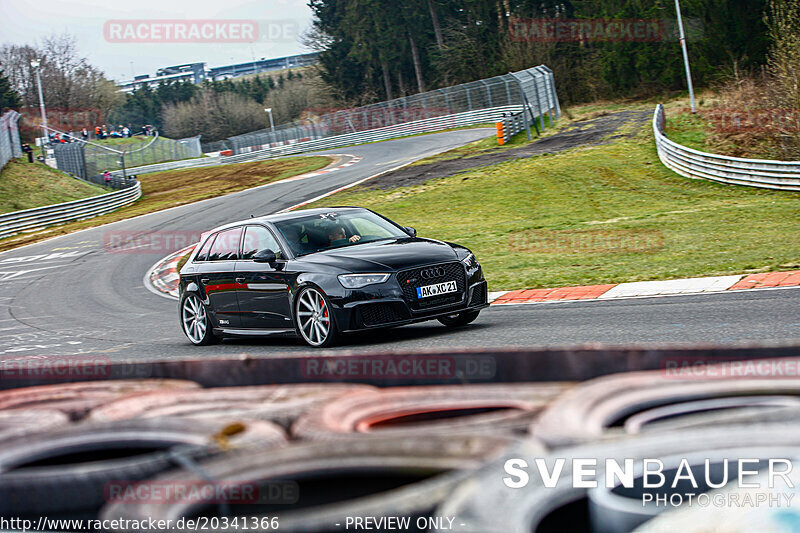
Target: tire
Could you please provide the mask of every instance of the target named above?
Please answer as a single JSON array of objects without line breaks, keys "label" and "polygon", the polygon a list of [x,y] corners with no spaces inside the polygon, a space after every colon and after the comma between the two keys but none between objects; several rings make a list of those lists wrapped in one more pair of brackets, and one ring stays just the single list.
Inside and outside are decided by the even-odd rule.
[{"label": "tire", "polygon": [[[669,499],[675,495],[685,496],[688,483],[673,487],[669,485],[655,490],[643,487],[643,475],[641,470],[634,470],[634,487],[622,488],[619,482],[613,490],[602,484],[588,491],[589,515],[593,533],[629,533],[642,524],[670,509],[677,509],[680,505],[666,505],[662,502],[658,505],[651,501],[643,501],[646,494],[653,496],[657,494]],[[713,450],[683,454],[676,456],[659,457],[664,467],[663,471],[669,480],[673,478],[683,460],[695,479],[691,488],[694,495],[713,490],[709,483],[719,484],[727,480],[735,485],[740,470],[767,470],[771,457],[791,457],[799,451],[796,445],[781,449],[775,446],[761,447],[747,447],[746,458],[757,459],[759,463],[752,463],[740,469],[737,459],[741,456],[728,450],[717,451]],[[709,473],[707,479],[705,472],[705,461],[709,461]],[[728,475],[723,477],[723,465],[727,460],[728,464],[724,468]]]},{"label": "tire", "polygon": [[349,438],[356,434],[366,437],[377,437],[442,434],[503,435],[525,434],[534,422],[539,411],[568,387],[563,383],[530,383],[526,384],[494,384],[398,387],[381,390],[377,393],[352,392],[309,412],[298,420],[292,428],[292,434],[299,439],[326,440]]},{"label": "tire", "polygon": [[129,395],[159,390],[173,392],[200,388],[199,384],[189,380],[155,379],[141,379],[139,380],[101,380],[29,387],[0,391],[0,410],[13,409],[22,409],[31,410],[36,409],[57,410],[63,412],[73,420],[80,420],[94,408]]},{"label": "tire", "polygon": [[210,418],[227,420],[248,419],[268,420],[287,428],[301,415],[343,395],[355,391],[375,393],[376,389],[369,385],[329,384],[304,384],[240,387],[225,387],[174,392],[156,392],[124,398],[93,410],[90,415],[90,420],[98,422],[139,418],[167,417]]},{"label": "tire", "polygon": [[[295,480],[294,501],[274,501],[270,504],[230,506],[234,513],[243,512],[249,516],[277,517],[280,532],[315,533],[341,530],[347,516],[394,517],[409,517],[411,526],[403,531],[421,531],[415,527],[415,519],[420,516],[431,516],[434,509],[469,472],[500,455],[514,443],[513,439],[486,436],[480,437],[449,436],[421,437],[409,436],[403,439],[361,439],[293,446],[270,451],[223,456],[205,461],[201,465],[211,478],[236,483],[256,483],[259,489],[273,487],[282,481]],[[173,519],[173,524],[182,517],[190,517],[206,511],[189,501],[166,504],[109,504],[100,513],[100,519]],[[193,471],[179,470],[159,476],[153,481],[168,485],[172,481],[197,478]],[[258,490],[259,495],[268,491]]]},{"label": "tire", "polygon": [[298,335],[308,345],[315,348],[326,348],[336,345],[339,335],[328,297],[317,287],[306,287],[299,292],[294,303],[294,317]]},{"label": "tire", "polygon": [[[793,501],[785,506],[767,505],[756,506],[738,505],[680,508],[663,513],[637,528],[633,533],[706,533],[712,531],[723,531],[727,533],[747,533],[764,530],[769,526],[774,532],[791,533],[793,526],[785,517],[798,515],[798,503]],[[741,489],[730,485],[707,493],[713,502],[716,497],[728,502],[733,501],[733,493],[737,494],[738,501],[748,498],[752,501],[778,501],[785,497],[785,490],[779,482],[775,488],[769,488],[769,478],[763,475],[753,480],[760,488]],[[800,482],[800,476],[796,469],[788,476],[796,488]]]},{"label": "tire", "polygon": [[[533,434],[551,446],[562,446],[627,435],[631,431],[646,431],[652,428],[677,429],[683,424],[695,426],[700,419],[706,424],[727,425],[748,420],[740,416],[747,413],[748,403],[743,397],[753,398],[749,410],[760,409],[766,419],[778,421],[782,417],[797,418],[792,409],[780,408],[777,401],[788,403],[794,397],[800,399],[800,379],[739,378],[724,378],[720,377],[684,379],[670,378],[662,370],[609,375],[581,383],[553,401],[542,413]],[[650,421],[655,422],[664,417],[654,409],[673,405],[677,407],[669,418],[648,427]],[[713,411],[708,411],[709,400],[739,398]],[[749,416],[759,421],[760,413]],[[763,396],[761,401],[751,397]]]},{"label": "tire", "polygon": [[448,327],[457,327],[464,326],[472,322],[478,318],[480,311],[466,311],[459,313],[439,318],[437,320],[444,325]]},{"label": "tire", "polygon": [[[576,487],[573,482],[572,460],[577,459],[595,459],[597,464],[596,475],[583,478],[604,484],[605,474],[603,470],[606,460],[614,460],[621,466],[625,459],[633,459],[635,465],[641,465],[643,460],[673,457],[717,457],[726,453],[732,463],[736,458],[783,457],[797,457],[800,452],[800,429],[797,425],[773,424],[748,424],[748,425],[676,431],[668,434],[646,434],[604,442],[554,450],[543,457],[520,448],[512,449],[498,459],[486,465],[455,489],[452,494],[436,511],[436,516],[456,516],[455,522],[465,525],[457,530],[463,533],[521,533],[525,532],[550,533],[569,531],[595,531],[588,522],[587,499],[588,489]],[[503,483],[504,462],[511,459],[523,459],[528,465],[529,480],[524,489],[510,488]],[[555,483],[546,485],[535,464],[537,460],[543,460],[548,472],[553,472],[557,461],[563,461],[563,467]],[[667,488],[671,487],[672,475],[667,475]],[[639,500],[637,504],[640,509],[643,503]]]},{"label": "tire", "polygon": [[0,411],[0,441],[2,441],[16,437],[53,429],[69,425],[70,421],[67,415],[60,411],[49,409],[12,409],[10,410]]},{"label": "tire", "polygon": [[241,447],[250,450],[286,444],[285,431],[269,422],[255,422],[233,426],[207,421],[176,419],[154,419],[117,422],[106,424],[80,424],[36,435],[35,439],[25,437],[4,441],[0,451],[0,516],[63,516],[79,512],[95,513],[106,501],[106,484],[110,482],[133,482],[147,479],[178,464],[172,453],[177,453],[196,461],[217,454],[226,449]]},{"label": "tire", "polygon": [[185,292],[181,298],[179,309],[181,328],[189,341],[198,346],[210,345],[219,342],[219,338],[213,334],[213,327],[210,318],[200,297],[195,292]]}]

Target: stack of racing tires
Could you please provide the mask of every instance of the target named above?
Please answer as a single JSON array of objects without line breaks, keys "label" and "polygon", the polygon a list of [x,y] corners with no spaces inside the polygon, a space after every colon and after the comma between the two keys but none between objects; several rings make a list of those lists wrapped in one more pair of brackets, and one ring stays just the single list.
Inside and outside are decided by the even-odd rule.
[{"label": "stack of racing tires", "polygon": [[[669,377],[662,371],[616,373],[582,382],[535,382],[387,387],[342,383],[315,383],[207,388],[189,380],[147,379],[66,383],[0,391],[0,517],[98,520],[107,531],[145,531],[148,521],[160,521],[169,530],[332,532],[349,530],[576,533],[798,531],[800,501],[786,497],[786,487],[768,487],[767,475],[776,469],[797,486],[800,476],[785,469],[800,453],[800,380],[717,376]],[[660,459],[664,478],[678,482],[649,487],[643,460]],[[715,501],[730,502],[733,495],[742,500],[785,500],[784,506],[738,507],[715,505]],[[744,467],[760,482],[754,489],[734,485]],[[627,483],[608,464],[634,464]]]}]

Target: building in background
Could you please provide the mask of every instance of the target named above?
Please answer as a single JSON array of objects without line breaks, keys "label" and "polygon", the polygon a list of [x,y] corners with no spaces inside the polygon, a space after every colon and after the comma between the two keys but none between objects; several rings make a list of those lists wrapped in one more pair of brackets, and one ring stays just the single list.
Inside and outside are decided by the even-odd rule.
[{"label": "building in background", "polygon": [[198,84],[207,79],[217,81],[266,72],[311,65],[318,60],[318,53],[309,53],[270,59],[263,58],[259,60],[211,68],[207,68],[205,62],[192,63],[161,68],[157,70],[155,76],[145,75],[136,76],[134,79],[120,82],[118,86],[122,92],[131,92],[145,85],[155,88],[160,82],[179,81],[189,81]]}]

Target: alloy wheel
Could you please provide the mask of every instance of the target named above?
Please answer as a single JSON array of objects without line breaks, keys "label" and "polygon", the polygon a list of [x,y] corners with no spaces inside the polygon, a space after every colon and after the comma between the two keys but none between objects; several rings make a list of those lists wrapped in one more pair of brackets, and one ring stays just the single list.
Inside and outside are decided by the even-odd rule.
[{"label": "alloy wheel", "polygon": [[298,328],[304,340],[313,346],[318,346],[324,344],[328,337],[332,326],[331,319],[328,307],[324,297],[317,289],[309,288],[300,295],[297,305],[297,318]]},{"label": "alloy wheel", "polygon": [[182,308],[182,320],[184,331],[189,339],[196,344],[202,343],[205,339],[207,327],[206,312],[202,303],[198,297],[193,294],[191,294],[185,298]]}]

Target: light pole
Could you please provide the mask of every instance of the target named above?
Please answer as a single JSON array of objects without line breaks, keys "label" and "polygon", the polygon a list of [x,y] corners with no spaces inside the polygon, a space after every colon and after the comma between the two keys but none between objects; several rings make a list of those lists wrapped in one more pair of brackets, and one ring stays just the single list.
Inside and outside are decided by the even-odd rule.
[{"label": "light pole", "polygon": [[38,88],[38,93],[42,123],[42,133],[43,137],[42,142],[42,156],[46,161],[45,141],[48,135],[47,130],[48,126],[47,121],[41,81],[40,72],[40,59],[37,58],[30,61],[30,65],[35,69]]},{"label": "light pole", "polygon": [[274,135],[275,130],[274,125],[272,110],[272,108],[267,108],[263,109],[269,114],[271,131]]},{"label": "light pole", "polygon": [[685,35],[682,20],[679,0],[675,0],[676,11],[679,31],[679,35],[683,56],[690,98],[691,110],[692,114],[696,114],[696,109],[695,100],[692,81]]}]

